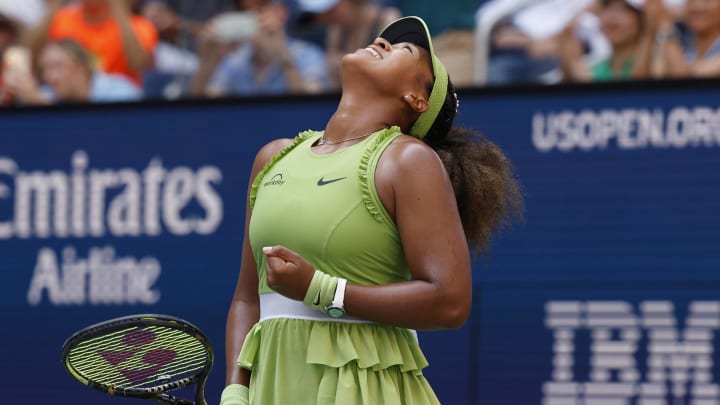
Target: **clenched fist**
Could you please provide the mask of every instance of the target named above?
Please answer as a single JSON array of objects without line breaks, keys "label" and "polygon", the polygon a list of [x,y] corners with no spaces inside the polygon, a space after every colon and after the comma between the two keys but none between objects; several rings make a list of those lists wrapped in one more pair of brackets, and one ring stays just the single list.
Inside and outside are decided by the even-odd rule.
[{"label": "clenched fist", "polygon": [[267,283],[270,288],[284,296],[291,299],[302,301],[304,298],[315,271],[312,265],[305,260],[302,256],[282,246],[276,246],[272,247],[264,247],[263,252],[266,257],[266,265]]}]

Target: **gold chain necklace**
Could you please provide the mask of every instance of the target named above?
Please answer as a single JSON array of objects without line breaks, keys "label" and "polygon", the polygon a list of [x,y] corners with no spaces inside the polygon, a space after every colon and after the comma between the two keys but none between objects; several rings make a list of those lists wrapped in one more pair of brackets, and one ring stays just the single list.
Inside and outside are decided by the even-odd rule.
[{"label": "gold chain necklace", "polygon": [[371,135],[380,131],[381,130],[377,130],[372,132],[358,136],[338,141],[333,142],[329,142],[325,140],[325,134],[324,132],[317,144],[317,146],[338,144],[346,142],[363,138],[367,137]]}]

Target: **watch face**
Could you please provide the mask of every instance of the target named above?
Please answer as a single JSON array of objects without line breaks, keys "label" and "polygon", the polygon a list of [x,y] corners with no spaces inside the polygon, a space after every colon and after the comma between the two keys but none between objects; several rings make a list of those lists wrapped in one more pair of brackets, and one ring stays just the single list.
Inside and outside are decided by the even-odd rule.
[{"label": "watch face", "polygon": [[342,308],[335,307],[331,307],[327,309],[327,314],[332,317],[335,318],[339,318],[343,316],[345,312]]}]

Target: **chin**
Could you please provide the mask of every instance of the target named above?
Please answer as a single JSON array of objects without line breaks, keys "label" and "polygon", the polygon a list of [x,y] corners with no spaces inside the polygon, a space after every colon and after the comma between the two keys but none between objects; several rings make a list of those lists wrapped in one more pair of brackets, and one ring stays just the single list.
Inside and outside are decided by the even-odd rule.
[{"label": "chin", "polygon": [[360,50],[358,52],[347,54],[342,57],[340,66],[341,78],[341,83],[345,84],[358,83],[363,83],[363,86],[367,87],[379,82],[383,75],[382,70],[376,62],[375,58],[367,52]]},{"label": "chin", "polygon": [[349,53],[344,55],[341,60],[341,66],[349,65],[368,66],[375,62],[375,58],[371,56],[368,52],[362,49],[359,49],[353,53]]},{"label": "chin", "polygon": [[360,49],[352,53],[346,53],[341,59],[344,64],[347,60],[351,60],[360,59],[361,55],[360,53],[361,51]]},{"label": "chin", "polygon": [[341,59],[340,68],[341,72],[349,71],[350,70],[355,69],[361,64],[361,60],[360,55],[358,55],[356,51],[355,53],[349,53],[344,55]]}]

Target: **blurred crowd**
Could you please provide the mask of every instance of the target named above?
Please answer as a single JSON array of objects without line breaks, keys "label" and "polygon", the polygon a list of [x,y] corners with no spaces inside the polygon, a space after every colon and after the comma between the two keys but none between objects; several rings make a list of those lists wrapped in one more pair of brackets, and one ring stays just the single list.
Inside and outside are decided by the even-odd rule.
[{"label": "blurred crowd", "polygon": [[[720,0],[542,0],[528,2],[527,6],[497,24],[490,39],[491,49],[488,64],[488,83],[498,85],[518,83],[543,83],[664,79],[679,78],[704,78],[720,76]],[[501,3],[517,3],[519,0],[499,0],[489,2],[482,7],[495,7]]]},{"label": "blurred crowd", "polygon": [[429,23],[436,51],[447,66],[454,83],[460,87],[474,85],[473,69],[476,34],[476,14],[508,9],[490,30],[486,84],[495,85],[526,83],[548,84],[571,81],[599,81],[720,76],[720,0],[446,0],[442,2],[425,0],[0,0],[0,105],[29,105],[62,103],[132,101],[136,100],[336,92],[339,87],[341,58],[345,54],[367,46],[384,26],[403,15],[419,15]]}]

